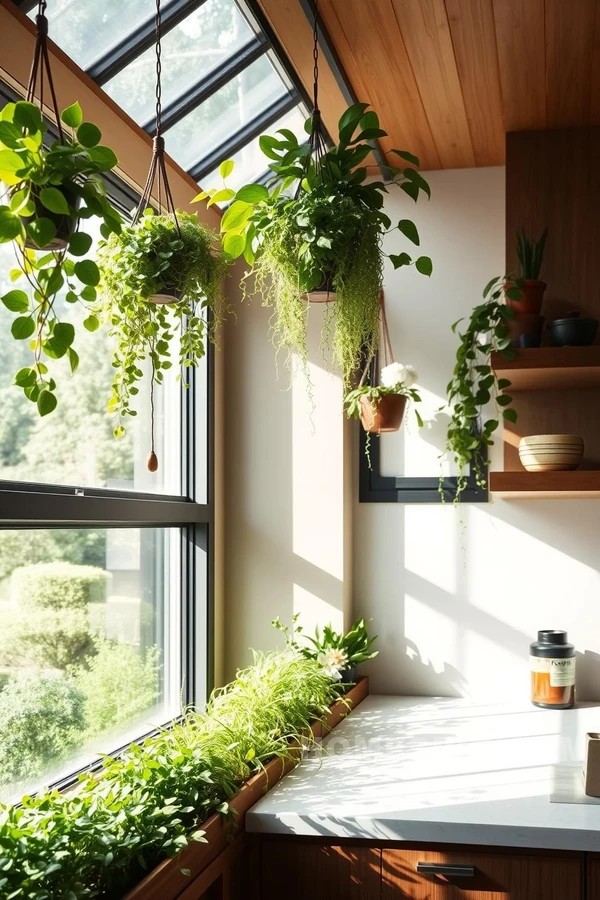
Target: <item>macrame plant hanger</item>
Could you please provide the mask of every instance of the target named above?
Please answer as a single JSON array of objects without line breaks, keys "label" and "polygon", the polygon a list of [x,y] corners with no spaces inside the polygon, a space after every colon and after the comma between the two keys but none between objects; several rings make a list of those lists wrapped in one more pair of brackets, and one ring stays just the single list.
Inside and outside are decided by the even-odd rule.
[{"label": "macrame plant hanger", "polygon": [[[384,291],[379,291],[379,326],[381,330],[381,347],[383,358],[383,367],[387,366],[394,362],[394,357],[389,330],[385,306]],[[372,381],[375,382],[378,375],[377,368],[382,368],[379,364],[379,353],[373,357],[368,359],[362,373],[359,386],[363,387],[370,369],[372,373]]]},{"label": "macrame plant hanger", "polygon": [[[311,116],[311,126],[308,143],[309,151],[306,156],[303,167],[303,177],[306,176],[313,161],[317,175],[321,172],[324,160],[329,167],[329,160],[327,156],[327,144],[318,100],[319,76],[319,48],[318,44],[319,34],[319,0],[314,0],[313,43],[313,106]],[[302,185],[302,179],[300,179],[296,190],[295,199],[299,196]]]},{"label": "macrame plant hanger", "polygon": [[39,79],[39,105],[43,114],[45,78],[50,92],[53,113],[55,118],[60,142],[64,144],[64,135],[52,75],[47,45],[48,31],[48,20],[46,16],[47,0],[39,0],[36,18],[36,40],[32,64],[29,79],[26,98],[28,102],[35,103],[36,86]]},{"label": "macrame plant hanger", "polygon": [[[165,143],[162,135],[161,76],[162,71],[161,54],[161,0],[156,0],[155,28],[156,40],[155,44],[156,58],[156,97],[155,112],[156,128],[153,140],[153,150],[148,174],[141,198],[131,224],[136,225],[145,211],[151,204],[151,197],[155,197],[158,214],[172,214],[178,236],[182,236],[168,179],[164,156]],[[150,472],[156,472],[158,468],[158,460],[155,450],[155,379],[154,366],[152,367],[150,391],[151,429],[151,448],[146,465]]]}]

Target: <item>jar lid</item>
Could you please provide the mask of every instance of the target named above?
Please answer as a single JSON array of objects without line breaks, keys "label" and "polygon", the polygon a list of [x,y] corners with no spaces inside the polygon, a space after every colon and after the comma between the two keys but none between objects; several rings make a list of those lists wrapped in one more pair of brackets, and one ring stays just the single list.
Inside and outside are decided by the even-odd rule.
[{"label": "jar lid", "polygon": [[538,633],[538,642],[549,644],[568,644],[567,635],[567,631],[561,630],[540,630]]}]

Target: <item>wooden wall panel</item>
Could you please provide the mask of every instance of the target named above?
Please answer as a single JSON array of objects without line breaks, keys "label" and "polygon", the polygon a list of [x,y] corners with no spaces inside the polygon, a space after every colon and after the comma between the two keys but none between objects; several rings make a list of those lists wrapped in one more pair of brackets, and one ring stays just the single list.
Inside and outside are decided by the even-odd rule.
[{"label": "wooden wall panel", "polygon": [[[522,228],[537,237],[547,225],[548,239],[541,276],[548,285],[542,313],[548,321],[575,309],[600,319],[600,293],[597,287],[598,247],[600,243],[600,175],[597,164],[600,152],[600,127],[512,133],[507,136],[506,207],[506,263],[508,272],[516,270],[515,231]],[[600,419],[589,414],[600,398],[597,390],[520,392],[514,396],[519,421],[505,429],[505,470],[522,470],[517,451],[518,439],[524,435],[540,433],[574,433],[583,435],[586,446],[582,468],[600,468]]]},{"label": "wooden wall panel", "polygon": [[[582,900],[583,870],[583,859],[555,859],[547,857],[520,855],[516,852],[503,855],[496,853],[472,853],[467,846],[460,852],[434,852],[426,850],[384,850],[382,856],[382,889],[381,900],[477,900]],[[416,866],[418,861],[471,864],[475,866],[475,876],[458,878],[447,882],[417,873]]]},{"label": "wooden wall panel", "polygon": [[496,33],[505,128],[507,132],[525,129],[543,129],[546,125],[546,58],[545,35],[543,26],[545,13],[543,0],[492,0]]},{"label": "wooden wall panel", "polygon": [[362,0],[329,0],[321,10],[325,24],[335,46],[346,41],[352,58],[344,58],[343,63],[351,80],[359,73],[367,93],[364,99],[371,103],[381,117],[382,126],[392,137],[381,142],[385,152],[394,147],[409,150],[419,156],[424,169],[439,169],[441,164],[423,106],[413,71],[410,64],[391,0],[381,0],[373,5]]},{"label": "wooden wall panel", "polygon": [[442,168],[473,167],[475,161],[444,0],[421,0],[420,4],[410,0],[392,0],[410,62],[418,84],[421,97]]},{"label": "wooden wall panel", "polygon": [[368,845],[358,846],[331,846],[295,840],[291,837],[281,840],[270,840],[265,836],[261,842],[261,900],[306,900],[310,898],[325,898],[329,900],[380,900],[381,851]]},{"label": "wooden wall panel", "polygon": [[501,165],[504,160],[504,132],[498,59],[492,0],[446,0],[446,4],[472,141],[476,164],[480,166]]},{"label": "wooden wall panel", "polygon": [[578,0],[566,3],[562,0],[545,0],[545,25],[547,64],[547,124],[549,128],[582,125],[589,121],[592,58],[597,0]]}]

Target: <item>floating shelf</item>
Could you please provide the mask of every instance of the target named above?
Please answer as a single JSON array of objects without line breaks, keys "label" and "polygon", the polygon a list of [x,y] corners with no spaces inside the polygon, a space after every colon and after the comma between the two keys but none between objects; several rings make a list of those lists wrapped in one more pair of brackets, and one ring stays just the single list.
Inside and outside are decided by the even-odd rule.
[{"label": "floating shelf", "polygon": [[600,388],[600,345],[580,347],[548,347],[519,349],[515,351],[515,359],[508,360],[500,353],[496,352],[492,354],[491,364],[497,375],[511,380],[509,392],[529,390],[541,390],[581,388]]},{"label": "floating shelf", "polygon": [[490,491],[498,496],[508,499],[575,499],[600,498],[600,470],[577,470],[573,471],[565,471],[533,473],[525,471],[496,471],[490,473]]}]

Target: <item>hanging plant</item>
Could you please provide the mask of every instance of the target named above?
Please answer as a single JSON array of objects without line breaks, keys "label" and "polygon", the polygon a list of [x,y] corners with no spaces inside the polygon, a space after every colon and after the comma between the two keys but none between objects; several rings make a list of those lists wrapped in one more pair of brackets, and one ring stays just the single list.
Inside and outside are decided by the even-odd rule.
[{"label": "hanging plant", "polygon": [[[488,448],[494,444],[493,436],[501,418],[513,423],[517,421],[517,412],[511,405],[512,397],[504,392],[512,383],[506,378],[497,379],[490,362],[491,353],[496,350],[508,359],[513,359],[515,354],[510,345],[511,341],[509,324],[515,315],[515,310],[504,301],[510,292],[509,299],[518,300],[520,295],[514,276],[507,275],[490,280],[483,293],[484,302],[473,309],[464,332],[458,332],[460,339],[453,376],[447,388],[447,397],[451,412],[446,438],[446,448],[458,470],[455,502],[459,501],[462,493],[467,485],[467,472],[471,470],[479,487],[485,488],[487,484]],[[497,414],[484,418],[485,407],[493,400]],[[452,331],[456,334],[462,319],[453,324]],[[443,496],[442,479],[440,483],[440,491]]]},{"label": "hanging plant", "polygon": [[[14,288],[0,298],[5,307],[17,315],[10,328],[14,340],[29,340],[33,355],[32,364],[16,373],[15,383],[36,406],[41,416],[51,413],[57,405],[56,384],[49,372],[48,361],[67,356],[72,373],[77,369],[79,358],[74,348],[75,332],[73,323],[62,321],[58,300],[87,305],[95,301],[99,275],[96,262],[84,258],[92,246],[92,238],[84,229],[85,220],[95,217],[102,220],[101,231],[106,236],[121,229],[121,217],[107,199],[100,175],[114,168],[118,160],[112,150],[100,144],[101,132],[93,123],[84,121],[80,104],[74,103],[59,114],[46,47],[47,21],[43,13],[44,4],[40,3],[35,54],[26,101],[6,104],[0,114],[0,179],[5,189],[4,205],[0,205],[0,243],[13,242],[17,265],[10,273],[11,282],[26,281],[29,291]],[[41,95],[45,78],[49,87],[59,138],[51,142],[40,108],[33,102],[39,77]]]},{"label": "hanging plant", "polygon": [[[365,356],[370,360],[377,349],[379,297],[383,281],[383,236],[396,229],[417,247],[420,243],[417,227],[407,218],[394,225],[382,209],[387,190],[395,184],[416,202],[421,191],[430,197],[429,185],[416,169],[420,161],[408,151],[392,151],[406,167],[383,166],[391,178],[387,183],[367,180],[367,167],[362,165],[373,150],[369,142],[388,135],[380,127],[377,115],[366,102],[353,105],[340,118],[338,143],[328,150],[318,104],[318,6],[315,2],[313,45],[315,68],[312,114],[306,124],[309,141],[301,144],[290,129],[280,129],[275,136],[261,136],[260,146],[274,175],[269,185],[247,185],[234,193],[226,185],[219,191],[202,192],[195,200],[232,201],[221,221],[224,250],[231,259],[243,256],[252,269],[255,287],[262,293],[265,304],[274,308],[272,327],[274,345],[288,356],[298,354],[306,371],[308,356],[306,332],[308,312],[306,301],[315,290],[319,300],[335,299],[325,313],[322,345],[332,347],[334,361],[340,369],[346,388]],[[407,252],[389,255],[395,268],[414,263],[418,271],[428,276],[432,273],[432,261],[423,255],[414,261]],[[225,162],[221,175],[233,170],[233,161]],[[243,295],[250,293],[247,280],[242,282]]]},{"label": "hanging plant", "polygon": [[[414,366],[393,362],[381,369],[379,385],[362,384],[348,393],[344,400],[344,407],[348,418],[360,419],[366,432],[379,434],[398,431],[403,421],[407,401],[411,400],[416,403],[421,402],[420,394],[413,385],[417,383],[418,376]],[[414,411],[419,427],[423,427],[423,421],[416,407]]]},{"label": "hanging plant", "polygon": [[[102,305],[99,316],[107,318],[117,343],[113,365],[115,372],[108,409],[121,418],[114,432],[117,437],[125,433],[124,418],[137,415],[131,400],[139,392],[138,383],[143,376],[143,361],[150,360],[153,383],[162,384],[164,372],[172,367],[171,344],[175,337],[179,339],[178,360],[182,371],[196,366],[205,353],[205,339],[221,320],[225,304],[221,284],[228,266],[218,248],[218,237],[199,223],[197,216],[184,213],[176,215],[157,215],[149,208],[136,223],[109,237],[99,248],[98,261],[102,278],[101,285]],[[163,302],[168,294],[174,302]],[[156,295],[164,300],[156,303]]]}]

